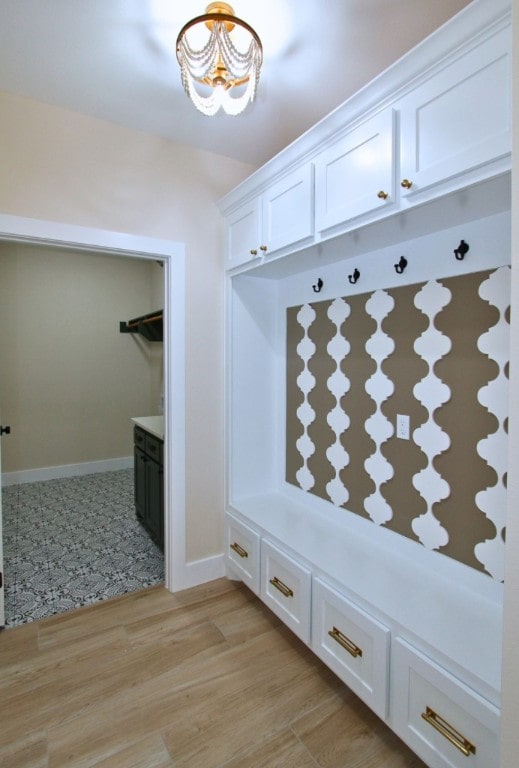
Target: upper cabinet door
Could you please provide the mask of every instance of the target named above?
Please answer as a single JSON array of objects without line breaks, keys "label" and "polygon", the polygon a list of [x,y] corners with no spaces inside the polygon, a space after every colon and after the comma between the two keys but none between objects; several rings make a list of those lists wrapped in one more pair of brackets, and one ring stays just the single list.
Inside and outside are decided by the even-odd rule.
[{"label": "upper cabinet door", "polygon": [[510,65],[511,39],[509,29],[505,29],[462,56],[418,87],[399,103],[401,130],[401,171],[402,197],[411,200],[413,196],[423,190],[507,155],[511,150],[511,69]]},{"label": "upper cabinet door", "polygon": [[[393,109],[388,109],[364,123],[341,138],[317,156],[315,161],[316,185],[316,230],[320,232],[381,208],[386,208],[395,202],[394,128],[395,121]],[[358,221],[351,225],[356,226]]]},{"label": "upper cabinet door", "polygon": [[313,163],[307,163],[270,186],[262,195],[262,213],[263,235],[261,246],[271,252],[312,237],[313,233]]},{"label": "upper cabinet door", "polygon": [[313,237],[313,204],[314,196],[312,163],[306,163],[271,185],[260,195],[235,209],[226,219],[227,245],[227,268],[232,269],[243,265],[250,261],[299,243]]},{"label": "upper cabinet door", "polygon": [[226,268],[231,269],[239,266],[262,255],[259,249],[261,238],[261,199],[257,197],[241,205],[226,218],[227,256]]}]

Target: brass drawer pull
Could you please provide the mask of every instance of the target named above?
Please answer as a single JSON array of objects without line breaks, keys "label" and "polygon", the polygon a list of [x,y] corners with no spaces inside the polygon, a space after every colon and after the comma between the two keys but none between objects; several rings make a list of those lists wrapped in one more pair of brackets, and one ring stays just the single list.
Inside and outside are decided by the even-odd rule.
[{"label": "brass drawer pull", "polygon": [[408,190],[413,186],[413,182],[405,178],[401,181],[401,187]]},{"label": "brass drawer pull", "polygon": [[358,657],[362,656],[362,649],[356,645],[345,635],[341,631],[334,626],[333,629],[328,632],[329,636],[331,637],[343,648],[353,657]]},{"label": "brass drawer pull", "polygon": [[450,742],[454,746],[466,756],[476,753],[476,747],[472,743],[456,730],[446,721],[427,705],[426,711],[422,713],[422,718],[434,728]]},{"label": "brass drawer pull", "polygon": [[383,190],[380,190],[377,194],[377,196],[379,199],[386,200],[389,196],[389,194]]},{"label": "brass drawer pull", "polygon": [[280,580],[276,576],[275,578],[270,579],[270,583],[277,589],[286,597],[293,597],[294,595],[293,591],[286,585]]},{"label": "brass drawer pull", "polygon": [[236,542],[235,542],[231,544],[230,543],[230,548],[236,552],[241,558],[247,558],[248,556],[248,552]]}]

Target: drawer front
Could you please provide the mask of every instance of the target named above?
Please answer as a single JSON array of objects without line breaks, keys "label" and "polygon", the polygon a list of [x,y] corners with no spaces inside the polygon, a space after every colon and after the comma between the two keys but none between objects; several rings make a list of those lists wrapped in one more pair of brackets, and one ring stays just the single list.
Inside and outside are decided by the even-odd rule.
[{"label": "drawer front", "polygon": [[260,537],[258,533],[229,514],[226,514],[226,561],[232,572],[242,580],[255,594],[259,594],[260,582]]},{"label": "drawer front", "polygon": [[134,430],[134,444],[143,450],[145,450],[146,432],[135,425]]},{"label": "drawer front", "polygon": [[392,652],[391,703],[393,727],[403,740],[432,768],[499,768],[499,710],[403,640],[398,639],[394,642]]},{"label": "drawer front", "polygon": [[162,441],[154,436],[147,433],[146,436],[146,445],[145,449],[147,454],[157,462],[162,463],[163,461],[163,445]]},{"label": "drawer front", "polygon": [[313,580],[312,593],[312,646],[315,653],[381,718],[386,719],[388,706],[388,682],[390,635],[390,630],[317,577]]},{"label": "drawer front", "polygon": [[299,563],[284,553],[267,540],[263,540],[261,546],[261,590],[260,595],[265,604],[304,642],[309,643],[310,635],[311,572]]}]

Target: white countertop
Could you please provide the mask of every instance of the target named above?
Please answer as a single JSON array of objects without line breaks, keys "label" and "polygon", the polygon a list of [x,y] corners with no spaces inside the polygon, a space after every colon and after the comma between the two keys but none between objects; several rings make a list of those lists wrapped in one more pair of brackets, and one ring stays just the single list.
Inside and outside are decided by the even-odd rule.
[{"label": "white countertop", "polygon": [[154,416],[134,417],[130,420],[138,426],[162,440],[164,439],[164,419],[163,415]]}]

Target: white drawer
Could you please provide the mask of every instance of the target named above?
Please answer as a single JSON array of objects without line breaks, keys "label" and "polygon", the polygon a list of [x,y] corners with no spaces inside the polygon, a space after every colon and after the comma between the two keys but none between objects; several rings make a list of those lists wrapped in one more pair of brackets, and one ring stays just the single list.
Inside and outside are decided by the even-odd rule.
[{"label": "white drawer", "polygon": [[227,512],[226,517],[226,546],[225,555],[227,564],[236,575],[255,593],[259,595],[260,581],[260,537],[258,533]]},{"label": "white drawer", "polygon": [[388,696],[388,680],[390,637],[390,630],[318,578],[314,578],[312,590],[312,647],[315,653],[369,706],[383,719],[387,718]]},{"label": "white drawer", "polygon": [[432,768],[499,768],[499,710],[435,663],[401,639],[397,639],[392,646],[391,705],[393,727],[402,739]]},{"label": "white drawer", "polygon": [[267,606],[304,642],[309,643],[310,633],[311,572],[299,563],[285,554],[271,543],[264,539],[261,544],[261,591],[260,596]]}]

